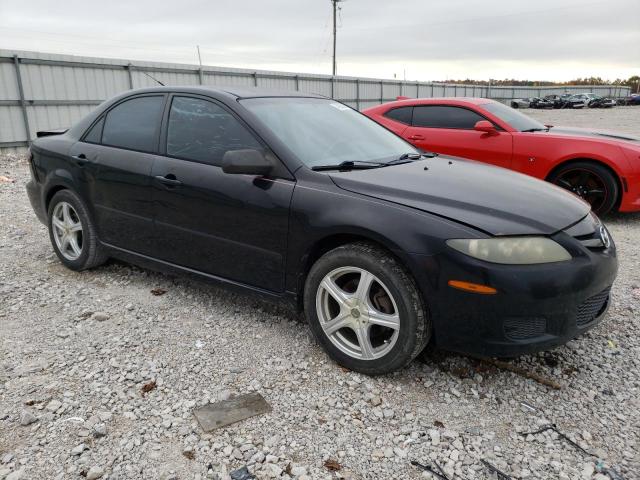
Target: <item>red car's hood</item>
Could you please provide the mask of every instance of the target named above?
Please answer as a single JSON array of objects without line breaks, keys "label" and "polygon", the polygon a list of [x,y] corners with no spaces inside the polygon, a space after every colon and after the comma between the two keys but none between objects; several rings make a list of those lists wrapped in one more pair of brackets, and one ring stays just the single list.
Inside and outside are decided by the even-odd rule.
[{"label": "red car's hood", "polygon": [[625,133],[602,130],[595,130],[583,128],[571,127],[554,126],[547,132],[536,132],[544,134],[546,133],[555,135],[572,137],[575,138],[585,138],[624,142],[630,142],[634,144],[640,144],[640,138]]}]

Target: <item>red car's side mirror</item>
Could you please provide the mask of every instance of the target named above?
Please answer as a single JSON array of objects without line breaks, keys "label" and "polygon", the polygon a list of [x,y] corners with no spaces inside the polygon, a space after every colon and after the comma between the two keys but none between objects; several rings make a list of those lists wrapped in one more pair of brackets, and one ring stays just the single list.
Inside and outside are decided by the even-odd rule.
[{"label": "red car's side mirror", "polygon": [[490,122],[486,120],[482,120],[477,122],[474,126],[474,130],[486,133],[492,134],[497,133],[497,131],[494,125]]}]

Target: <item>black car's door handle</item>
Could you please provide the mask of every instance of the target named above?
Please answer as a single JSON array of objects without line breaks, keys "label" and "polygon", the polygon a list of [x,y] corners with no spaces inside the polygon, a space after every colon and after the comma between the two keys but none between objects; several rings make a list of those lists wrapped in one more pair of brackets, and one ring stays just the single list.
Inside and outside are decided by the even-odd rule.
[{"label": "black car's door handle", "polygon": [[83,154],[81,153],[77,155],[73,155],[72,158],[76,164],[77,165],[81,167],[83,167],[88,161],[87,157]]},{"label": "black car's door handle", "polygon": [[169,174],[165,176],[155,176],[155,179],[159,182],[169,187],[174,187],[181,186],[182,182],[176,179],[175,175],[171,174]]}]

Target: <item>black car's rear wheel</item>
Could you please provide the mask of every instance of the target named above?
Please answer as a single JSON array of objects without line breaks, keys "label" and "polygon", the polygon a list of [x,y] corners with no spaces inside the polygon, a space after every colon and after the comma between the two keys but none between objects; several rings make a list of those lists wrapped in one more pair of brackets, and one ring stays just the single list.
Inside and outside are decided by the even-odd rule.
[{"label": "black car's rear wheel", "polygon": [[70,190],[61,190],[54,195],[48,206],[48,223],[51,242],[57,256],[64,265],[73,270],[82,270],[98,266],[106,261],[107,255],[97,237],[96,229],[87,209],[80,197],[74,192]]},{"label": "black car's rear wheel", "polygon": [[572,163],[560,168],[551,175],[548,180],[553,183],[572,192],[582,198],[590,204],[594,212],[599,215],[603,215],[611,211],[615,206],[618,200],[619,192],[619,188],[616,180],[608,169],[595,163],[586,161]]},{"label": "black car's rear wheel", "polygon": [[403,367],[416,357],[425,347],[430,337],[431,330],[430,321],[421,296],[414,281],[402,266],[384,250],[366,243],[355,243],[342,246],[328,252],[317,261],[310,270],[305,287],[304,298],[305,312],[312,331],[319,342],[330,356],[339,364],[352,370],[371,375],[383,374]]}]

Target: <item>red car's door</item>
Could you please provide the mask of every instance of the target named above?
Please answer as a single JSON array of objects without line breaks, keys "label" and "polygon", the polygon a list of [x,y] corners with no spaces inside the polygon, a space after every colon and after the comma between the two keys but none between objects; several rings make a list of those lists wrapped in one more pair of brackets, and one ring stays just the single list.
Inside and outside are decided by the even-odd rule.
[{"label": "red car's door", "polygon": [[424,150],[477,160],[507,168],[511,168],[513,151],[512,134],[497,127],[496,132],[489,133],[473,130],[477,121],[486,120],[483,116],[467,108],[455,106],[435,105],[421,105],[414,107],[411,125],[402,132],[402,136],[416,146]]}]

